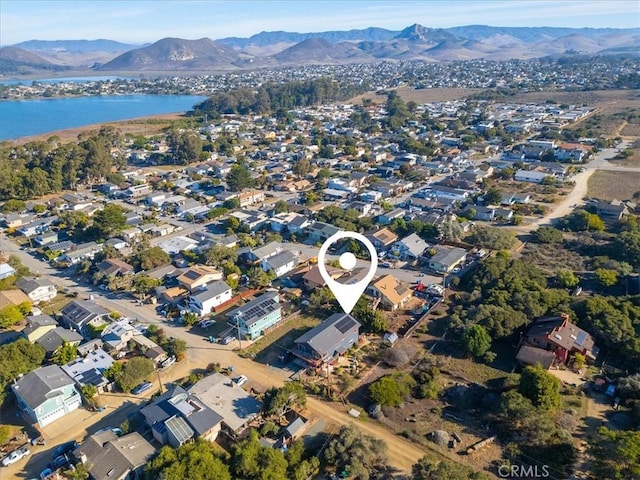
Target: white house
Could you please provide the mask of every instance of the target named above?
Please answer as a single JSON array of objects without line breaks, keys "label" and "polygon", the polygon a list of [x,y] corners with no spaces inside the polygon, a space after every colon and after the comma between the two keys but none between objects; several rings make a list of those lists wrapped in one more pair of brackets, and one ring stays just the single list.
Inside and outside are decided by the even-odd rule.
[{"label": "white house", "polygon": [[33,304],[37,304],[40,302],[45,302],[54,298],[57,294],[57,290],[54,284],[49,280],[44,278],[24,277],[16,282],[18,287],[30,298]]},{"label": "white house", "polygon": [[420,257],[429,246],[424,240],[415,233],[410,234],[410,235],[395,243],[392,250],[397,250],[401,258],[406,259],[415,259]]},{"label": "white house", "polygon": [[200,316],[204,316],[213,312],[216,307],[232,299],[232,289],[228,286],[226,282],[222,280],[218,280],[195,292],[190,295],[187,304],[189,310]]},{"label": "white house", "polygon": [[516,171],[514,178],[516,181],[520,181],[534,183],[541,183],[546,176],[553,176],[548,173],[535,171],[525,170],[521,170]]},{"label": "white house", "polygon": [[292,251],[285,250],[262,261],[261,263],[263,270],[268,271],[272,270],[278,278],[293,270],[297,263],[297,257]]}]

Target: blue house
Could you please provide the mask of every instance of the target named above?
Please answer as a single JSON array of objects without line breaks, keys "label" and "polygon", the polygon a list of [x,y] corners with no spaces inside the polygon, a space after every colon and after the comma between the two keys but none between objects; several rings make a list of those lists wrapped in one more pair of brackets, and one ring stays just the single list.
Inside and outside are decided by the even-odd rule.
[{"label": "blue house", "polygon": [[351,315],[343,313],[335,313],[320,324],[304,334],[295,340],[296,348],[291,352],[296,356],[304,361],[311,366],[318,367],[324,364],[330,363],[336,358],[358,342],[360,324]]},{"label": "blue house", "polygon": [[282,310],[277,292],[267,292],[242,306],[234,310],[229,313],[229,323],[238,328],[241,336],[253,340],[263,335],[266,330],[280,322],[282,318]]},{"label": "blue house", "polygon": [[81,406],[81,397],[74,385],[74,381],[56,364],[39,368],[27,374],[10,387],[16,396],[19,408],[23,411],[35,422],[42,427],[56,420],[77,409]]}]

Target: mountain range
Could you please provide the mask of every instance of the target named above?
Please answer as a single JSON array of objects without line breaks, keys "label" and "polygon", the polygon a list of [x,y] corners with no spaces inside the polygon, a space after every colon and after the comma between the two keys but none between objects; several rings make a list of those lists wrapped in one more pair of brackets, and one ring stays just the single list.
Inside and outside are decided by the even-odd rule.
[{"label": "mountain range", "polygon": [[483,58],[489,60],[524,59],[572,54],[636,53],[640,51],[640,29],[612,29],[536,27],[495,27],[476,25],[437,29],[414,24],[398,32],[374,27],[361,30],[319,32],[315,33],[275,32],[262,32],[247,38],[230,37],[214,41],[208,38],[189,40],[174,38],[164,38],[152,44],[139,46],[107,40],[77,40],[49,41],[33,40],[0,49],[0,74],[23,74],[54,69],[95,70],[103,72],[197,72],[313,64],[336,64],[410,60],[442,62]]}]

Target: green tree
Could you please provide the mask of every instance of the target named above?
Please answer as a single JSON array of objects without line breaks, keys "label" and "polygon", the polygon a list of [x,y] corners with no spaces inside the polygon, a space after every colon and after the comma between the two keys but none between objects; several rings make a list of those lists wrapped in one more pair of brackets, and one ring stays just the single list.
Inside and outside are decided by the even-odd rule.
[{"label": "green tree", "polygon": [[339,472],[347,471],[350,479],[359,480],[368,480],[373,472],[385,470],[387,465],[387,446],[383,441],[364,433],[352,424],[341,426],[338,434],[331,439],[323,453],[324,459],[327,465],[334,468]]},{"label": "green tree", "polygon": [[150,277],[147,275],[141,273],[133,277],[131,283],[132,291],[139,296],[143,297],[148,295],[152,293],[156,287],[160,286],[162,282],[160,279]]},{"label": "green tree", "polygon": [[92,229],[96,229],[98,237],[108,239],[126,228],[126,218],[123,208],[113,203],[107,203],[103,209],[94,214]]},{"label": "green tree", "polygon": [[182,165],[186,165],[190,163],[198,161],[202,152],[202,142],[199,135],[195,132],[173,128],[166,137],[168,145],[172,152],[174,163]]},{"label": "green tree", "polygon": [[182,316],[182,320],[184,321],[185,326],[192,326],[198,323],[199,319],[198,315],[195,313],[191,312],[187,312]]},{"label": "green tree", "polygon": [[39,367],[45,359],[46,352],[39,344],[32,344],[25,338],[20,338],[10,343],[0,346],[0,404],[2,404],[6,394],[6,387],[21,374],[25,374]]},{"label": "green tree", "polygon": [[150,460],[145,466],[144,472],[147,479],[183,480],[187,479],[204,480],[231,480],[232,478],[224,457],[220,454],[220,450],[215,447],[212,443],[202,439],[196,439],[196,441],[184,444],[176,449],[169,446],[164,446],[155,457]]},{"label": "green tree", "polygon": [[518,387],[518,391],[532,402],[534,406],[543,410],[549,410],[558,407],[561,401],[560,392],[560,380],[548,372],[539,364],[534,366],[528,366],[523,369]]},{"label": "green tree", "polygon": [[278,200],[274,206],[274,213],[276,214],[289,212],[290,208],[289,204],[286,201],[282,200]]},{"label": "green tree", "polygon": [[231,169],[225,179],[230,191],[235,191],[233,192],[241,191],[246,188],[250,188],[254,185],[254,181],[249,170],[244,166],[236,164],[231,167]]},{"label": "green tree", "polygon": [[618,273],[614,270],[599,268],[594,271],[594,276],[599,285],[603,288],[608,288],[613,286],[618,283]]},{"label": "green tree", "polygon": [[392,406],[396,407],[402,404],[406,396],[410,394],[411,390],[415,385],[415,380],[406,374],[399,373],[384,376],[372,383],[369,387],[369,393],[374,402],[384,406]]},{"label": "green tree", "polygon": [[125,392],[129,392],[137,385],[148,378],[154,372],[154,365],[152,360],[144,357],[133,357],[125,364],[121,371],[116,374],[115,378],[121,390]]},{"label": "green tree", "polygon": [[8,305],[0,309],[0,327],[7,328],[19,323],[24,320],[25,314],[16,306],[12,305]]},{"label": "green tree", "polygon": [[68,363],[74,360],[78,357],[78,353],[77,346],[73,344],[67,342],[63,340],[62,345],[54,353],[52,357],[53,362],[59,365],[63,365]]},{"label": "green tree", "polygon": [[576,210],[570,215],[564,218],[563,223],[566,229],[573,231],[602,231],[605,229],[605,225],[602,219],[598,215],[590,213],[585,210]]},{"label": "green tree", "polygon": [[413,465],[411,480],[488,480],[490,477],[483,473],[449,460],[434,461],[425,455],[418,463]]},{"label": "green tree", "polygon": [[295,161],[292,165],[292,170],[293,174],[299,177],[303,177],[307,175],[311,172],[312,166],[310,161],[305,158]]},{"label": "green tree", "polygon": [[483,196],[483,203],[486,205],[500,205],[502,200],[502,193],[498,189],[494,187],[489,187]]},{"label": "green tree", "polygon": [[477,227],[472,234],[465,238],[466,241],[474,245],[494,250],[507,250],[512,248],[516,244],[517,239],[514,233],[508,230],[495,227]]},{"label": "green tree", "polygon": [[82,463],[78,463],[74,469],[70,469],[63,472],[65,477],[71,480],[86,480],[89,478],[90,474],[86,466]]},{"label": "green tree", "polygon": [[26,204],[24,201],[15,199],[8,199],[2,206],[2,211],[6,213],[17,212],[24,212],[26,209]]},{"label": "green tree", "polygon": [[97,390],[95,386],[91,384],[86,384],[88,385],[83,385],[81,388],[81,392],[84,397],[90,400],[97,395]]},{"label": "green tree", "polygon": [[253,267],[247,271],[247,276],[251,285],[255,287],[265,287],[270,285],[272,281],[276,278],[275,273],[271,270],[265,272],[262,268],[258,267]]},{"label": "green tree", "polygon": [[235,478],[249,479],[284,480],[288,480],[287,473],[288,463],[284,455],[281,450],[261,445],[256,431],[252,430],[248,438],[234,446],[232,453],[231,462],[232,472]]},{"label": "green tree", "polygon": [[565,288],[573,288],[577,286],[580,281],[578,277],[570,270],[566,269],[559,269],[556,273],[556,279],[559,285]]},{"label": "green tree", "polygon": [[491,338],[484,327],[476,324],[471,326],[464,331],[462,338],[462,344],[467,354],[471,355],[477,358],[481,357],[489,350],[492,341]]},{"label": "green tree", "polygon": [[622,431],[614,430],[610,430],[602,426],[598,431],[598,435],[594,441],[590,442],[591,456],[594,463],[594,472],[598,478],[606,478],[614,480],[624,480],[640,477],[640,432],[635,430]]},{"label": "green tree", "polygon": [[613,251],[616,252],[618,258],[623,261],[627,262],[636,268],[640,267],[640,231],[636,226],[636,230],[623,231],[623,232],[616,236],[613,242]]},{"label": "green tree", "polygon": [[291,410],[302,409],[306,406],[306,396],[303,385],[299,381],[286,382],[282,387],[278,388],[273,387],[265,393],[265,397],[263,403],[263,410],[267,416],[281,417]]},{"label": "green tree", "polygon": [[388,325],[386,317],[381,311],[373,310],[369,304],[364,298],[360,298],[356,305],[351,313],[353,317],[361,323],[366,330],[376,333],[380,333],[387,330]]},{"label": "green tree", "polygon": [[171,263],[171,257],[158,246],[155,246],[142,251],[134,258],[133,263],[140,269],[145,271],[160,267]]},{"label": "green tree", "polygon": [[214,245],[206,250],[204,254],[204,260],[205,264],[220,267],[229,262],[234,265],[237,261],[238,255],[236,251],[230,248],[226,247],[222,245]]}]

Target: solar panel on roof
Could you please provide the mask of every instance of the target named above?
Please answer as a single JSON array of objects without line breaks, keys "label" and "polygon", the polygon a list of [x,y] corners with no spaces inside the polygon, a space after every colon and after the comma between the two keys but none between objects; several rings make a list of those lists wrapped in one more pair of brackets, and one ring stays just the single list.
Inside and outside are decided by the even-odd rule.
[{"label": "solar panel on roof", "polygon": [[575,339],[575,344],[579,346],[582,346],[586,339],[586,332],[580,332],[578,335],[576,341]]},{"label": "solar panel on roof", "polygon": [[189,278],[187,279],[195,280],[199,278],[200,276],[200,274],[199,273],[192,270],[190,270],[184,273],[185,277]]},{"label": "solar panel on roof", "polygon": [[339,331],[344,334],[345,333],[354,326],[354,324],[353,320],[349,317],[345,317],[336,324],[335,327]]}]

